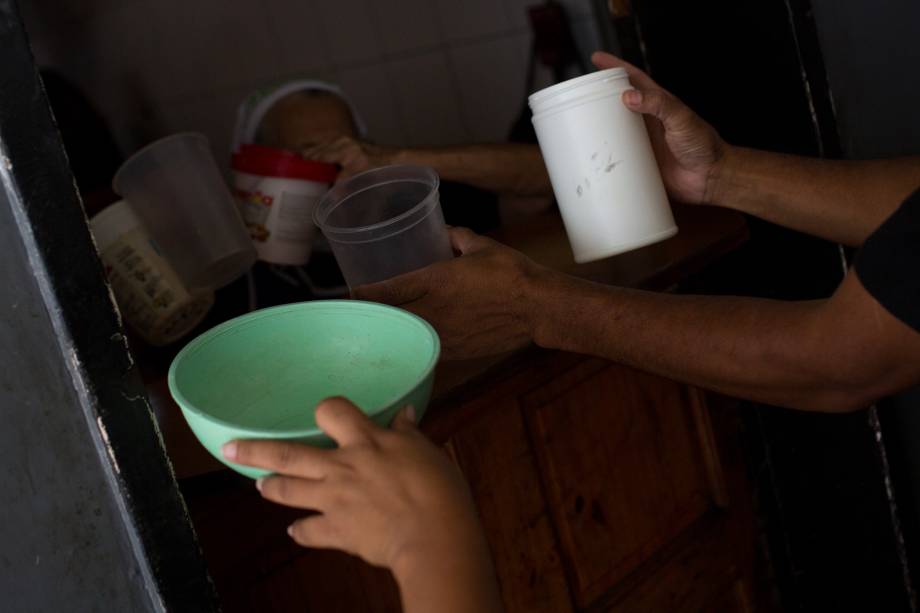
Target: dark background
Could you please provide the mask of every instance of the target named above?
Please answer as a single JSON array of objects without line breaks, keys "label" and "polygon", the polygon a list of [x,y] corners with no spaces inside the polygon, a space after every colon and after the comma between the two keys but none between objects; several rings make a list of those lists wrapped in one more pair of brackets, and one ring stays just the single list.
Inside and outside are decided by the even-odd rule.
[{"label": "dark background", "polygon": [[[799,0],[682,2],[678,0],[634,0],[636,18],[631,25],[644,45],[646,63],[654,78],[696,110],[734,144],[804,155],[862,158],[920,152],[915,110],[920,102],[920,82],[917,78],[920,4],[908,2],[878,3],[856,0]],[[908,561],[916,559],[918,493],[920,489],[920,456],[911,440],[920,427],[916,392],[881,404],[879,429],[875,410],[846,415],[816,415],[748,403],[743,411],[749,459],[781,604],[787,611],[912,611],[916,605]],[[751,219],[751,242],[709,273],[695,290],[797,300],[827,297],[842,278],[844,262],[838,246]]]}]

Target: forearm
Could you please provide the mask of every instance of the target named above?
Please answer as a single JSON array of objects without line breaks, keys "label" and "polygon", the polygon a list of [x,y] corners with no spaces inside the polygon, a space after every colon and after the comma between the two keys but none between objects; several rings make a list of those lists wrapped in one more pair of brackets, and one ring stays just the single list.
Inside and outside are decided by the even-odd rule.
[{"label": "forearm", "polygon": [[541,346],[598,356],[687,383],[733,396],[782,406],[821,411],[837,411],[861,407],[863,390],[845,376],[846,369],[837,369],[829,349],[813,331],[813,323],[824,301],[786,302],[744,298],[671,295],[602,286],[552,273],[535,285],[530,310],[534,340]]},{"label": "forearm", "polygon": [[426,613],[432,611],[447,613],[500,613],[503,609],[490,557],[484,542],[477,542],[472,546],[468,543],[463,547],[452,547],[438,555],[408,555],[403,557],[392,571],[398,583],[405,613]]},{"label": "forearm", "polygon": [[888,217],[909,194],[920,186],[920,157],[869,161],[834,161],[765,152],[730,146],[720,164],[709,198],[710,204],[732,208],[793,229],[848,245],[857,246]]},{"label": "forearm", "polygon": [[526,196],[552,195],[552,189],[542,156],[537,145],[513,144],[493,144],[430,148],[413,148],[401,150],[396,154],[394,163],[418,164],[431,166],[437,171],[443,180],[464,183],[483,189],[499,193]]}]

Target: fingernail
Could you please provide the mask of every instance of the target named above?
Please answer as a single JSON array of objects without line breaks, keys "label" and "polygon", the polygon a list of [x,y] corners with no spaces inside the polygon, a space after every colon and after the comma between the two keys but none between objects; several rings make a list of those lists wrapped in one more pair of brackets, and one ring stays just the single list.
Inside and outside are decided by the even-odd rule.
[{"label": "fingernail", "polygon": [[222,452],[225,458],[232,460],[236,458],[238,449],[237,443],[235,441],[231,441],[222,446]]},{"label": "fingernail", "polygon": [[631,106],[638,106],[642,101],[642,93],[637,90],[626,91],[625,96],[626,102]]},{"label": "fingernail", "polygon": [[255,483],[257,490],[261,492],[263,487],[264,479],[266,478],[262,477],[258,477],[260,478],[257,478]]},{"label": "fingernail", "polygon": [[287,527],[287,534],[291,537],[293,538],[294,534],[294,528],[293,524]]},{"label": "fingernail", "polygon": [[417,423],[417,416],[416,411],[413,405],[408,405],[406,409],[406,417],[413,423]]}]

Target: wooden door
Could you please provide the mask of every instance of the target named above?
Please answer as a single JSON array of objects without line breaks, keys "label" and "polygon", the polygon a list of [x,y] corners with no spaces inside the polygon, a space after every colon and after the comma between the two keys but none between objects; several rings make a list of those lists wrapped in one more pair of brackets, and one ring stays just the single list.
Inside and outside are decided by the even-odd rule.
[{"label": "wooden door", "polygon": [[567,569],[578,604],[585,606],[630,574],[709,511],[726,503],[719,462],[712,447],[712,433],[698,393],[673,382],[595,360],[588,360],[563,377],[522,398],[522,406],[527,415]]},{"label": "wooden door", "polygon": [[0,280],[5,295],[0,307],[0,488],[0,611],[217,611],[217,602],[132,359],[91,239],[74,180],[35,65],[15,0],[0,0],[0,194],[0,241],[3,245]]},{"label": "wooden door", "polygon": [[[757,531],[733,435],[733,417],[730,410],[719,413],[720,427],[714,431],[704,394],[692,388],[607,362],[558,354],[550,366],[532,368],[472,403],[485,413],[452,436],[450,446],[473,488],[493,551],[507,609],[511,611],[603,610],[608,611],[749,611],[753,600],[753,552]],[[723,456],[731,455],[728,478]],[[719,446],[716,430],[725,441]]]},{"label": "wooden door", "polygon": [[448,447],[470,484],[482,519],[500,581],[506,611],[564,613],[572,609],[566,578],[558,551],[551,517],[543,495],[539,471],[515,397],[489,397],[478,400],[490,404],[488,415],[465,428],[450,440]]}]

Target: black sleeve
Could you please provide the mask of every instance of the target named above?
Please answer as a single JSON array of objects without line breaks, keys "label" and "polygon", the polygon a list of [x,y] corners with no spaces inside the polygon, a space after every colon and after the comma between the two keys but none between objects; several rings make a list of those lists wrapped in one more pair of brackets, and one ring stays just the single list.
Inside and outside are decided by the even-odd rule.
[{"label": "black sleeve", "polygon": [[854,268],[861,282],[868,292],[893,315],[916,330],[920,332],[920,189],[911,195],[866,241],[856,257]]}]

